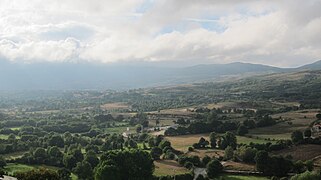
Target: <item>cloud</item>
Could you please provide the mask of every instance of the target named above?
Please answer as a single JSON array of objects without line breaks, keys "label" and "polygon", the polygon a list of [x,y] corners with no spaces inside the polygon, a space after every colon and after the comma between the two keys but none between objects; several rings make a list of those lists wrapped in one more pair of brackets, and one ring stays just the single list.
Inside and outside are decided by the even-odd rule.
[{"label": "cloud", "polygon": [[311,0],[303,2],[298,0],[272,1],[265,0],[261,1],[251,0],[240,1],[236,0],[227,1],[221,0],[216,1],[208,0],[195,1],[191,0],[164,0],[110,1],[60,0],[44,3],[40,0],[25,1],[21,0],[5,0],[0,2],[0,55],[12,61],[33,62],[45,61],[56,62],[85,61],[110,63],[117,62],[158,61],[200,63],[226,63],[236,61],[259,63],[281,66],[295,66],[320,59],[321,41],[321,2],[317,0]]}]

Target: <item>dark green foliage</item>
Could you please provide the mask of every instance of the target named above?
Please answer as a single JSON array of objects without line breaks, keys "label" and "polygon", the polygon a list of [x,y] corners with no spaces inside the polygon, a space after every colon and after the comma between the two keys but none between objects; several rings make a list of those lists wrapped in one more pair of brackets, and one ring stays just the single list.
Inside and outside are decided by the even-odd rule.
[{"label": "dark green foliage", "polygon": [[316,172],[311,172],[307,171],[301,174],[298,174],[292,177],[291,180],[320,180],[321,178],[321,177],[320,173]]},{"label": "dark green foliage", "polygon": [[216,148],[217,144],[217,134],[215,132],[211,132],[213,133],[210,133],[209,137],[210,141],[210,144],[211,148]]},{"label": "dark green foliage", "polygon": [[303,133],[301,131],[298,130],[294,131],[291,135],[291,139],[293,143],[300,143],[303,139]]},{"label": "dark green foliage", "polygon": [[310,138],[312,134],[311,130],[310,129],[306,129],[304,132],[304,136],[307,138]]},{"label": "dark green foliage", "polygon": [[208,163],[206,168],[207,174],[209,178],[214,178],[219,175],[222,171],[223,169],[223,165],[216,159],[211,160],[209,163]]},{"label": "dark green foliage", "polygon": [[24,172],[20,172],[15,174],[15,178],[16,177],[20,180],[60,180],[58,173],[52,170],[47,169],[43,168],[39,168],[41,169],[35,169],[30,171]]},{"label": "dark green foliage", "polygon": [[50,147],[51,146],[64,147],[64,142],[63,138],[59,135],[55,135],[51,137],[50,138],[48,142]]},{"label": "dark green foliage", "polygon": [[163,150],[165,147],[171,147],[171,143],[169,141],[165,140],[161,141],[161,143],[159,144],[159,148]]},{"label": "dark green foliage", "polygon": [[221,138],[221,139],[219,143],[219,147],[220,149],[224,149],[229,146],[230,146],[234,149],[236,149],[237,144],[237,140],[235,135],[231,132],[226,132]]},{"label": "dark green foliage", "polygon": [[202,162],[203,166],[206,166],[211,160],[211,158],[210,157],[206,155],[206,156],[202,158]]},{"label": "dark green foliage", "polygon": [[282,157],[276,156],[274,156],[270,157],[266,151],[258,151],[255,157],[256,167],[257,170],[264,173],[266,175],[272,175],[281,177],[287,175],[287,174],[293,167],[293,165],[291,161]]},{"label": "dark green foliage", "polygon": [[5,158],[1,156],[0,157],[0,169],[4,168],[7,164]]},{"label": "dark green foliage", "polygon": [[71,175],[71,173],[68,169],[64,168],[61,168],[63,169],[59,169],[57,172],[60,180],[71,180],[71,176],[70,178]]},{"label": "dark green foliage", "polygon": [[99,160],[95,152],[93,151],[88,151],[85,156],[84,159],[84,161],[88,162],[89,164],[90,162],[91,167],[94,168],[99,164]]},{"label": "dark green foliage", "polygon": [[77,175],[79,180],[89,180],[93,179],[93,171],[92,167],[89,162],[85,161],[81,161],[83,162],[78,162],[76,166],[73,170],[73,172]]},{"label": "dark green foliage", "polygon": [[152,158],[155,160],[159,160],[161,155],[162,155],[163,152],[161,151],[163,150],[158,147],[154,147],[152,148],[150,153]]},{"label": "dark green foliage", "polygon": [[244,126],[243,125],[239,126],[239,127],[237,131],[237,134],[241,136],[242,136],[248,133],[248,129]]},{"label": "dark green foliage", "polygon": [[250,163],[254,162],[254,159],[256,155],[257,151],[256,149],[250,147],[242,146],[236,150],[235,154],[236,158],[237,158],[241,161],[248,163]]},{"label": "dark green foliage", "polygon": [[233,158],[234,156],[234,150],[231,146],[227,146],[229,147],[225,148],[224,154],[224,158],[225,160],[229,160]]},{"label": "dark green foliage", "polygon": [[152,176],[154,169],[154,165],[151,156],[146,152],[141,150],[135,149],[130,150],[118,151],[109,151],[103,154],[99,163],[95,170],[95,179],[98,180],[113,179],[117,180],[118,179],[123,180],[140,179],[144,180],[144,179],[148,180],[152,178]]}]

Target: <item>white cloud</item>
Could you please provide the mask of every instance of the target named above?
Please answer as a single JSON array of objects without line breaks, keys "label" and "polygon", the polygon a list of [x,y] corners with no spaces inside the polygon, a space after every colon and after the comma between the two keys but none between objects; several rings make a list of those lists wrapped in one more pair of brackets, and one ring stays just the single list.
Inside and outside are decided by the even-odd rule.
[{"label": "white cloud", "polygon": [[208,0],[195,1],[191,0],[163,0],[111,1],[61,0],[44,2],[40,0],[5,0],[0,2],[0,56],[15,61],[35,62],[44,61],[84,61],[107,62],[132,61],[186,61],[194,63],[224,63],[236,61],[250,62],[284,66],[293,66],[310,62],[320,59],[321,41],[321,1],[313,0],[303,2],[298,0],[272,1],[265,0],[261,1],[251,0],[240,1],[236,0],[229,1],[221,0],[216,1]]}]

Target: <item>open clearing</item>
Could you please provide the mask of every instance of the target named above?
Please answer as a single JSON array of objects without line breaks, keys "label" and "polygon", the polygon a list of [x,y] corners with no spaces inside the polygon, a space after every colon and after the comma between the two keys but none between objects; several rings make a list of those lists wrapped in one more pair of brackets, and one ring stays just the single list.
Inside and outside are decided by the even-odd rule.
[{"label": "open clearing", "polygon": [[129,105],[125,103],[121,102],[118,102],[114,103],[110,103],[104,104],[100,106],[102,110],[103,109],[108,110],[125,109],[129,109]]},{"label": "open clearing", "polygon": [[176,161],[170,160],[157,160],[159,161],[154,161],[155,166],[155,170],[154,175],[159,176],[173,175],[182,174],[188,173],[190,171],[185,168],[179,165]]},{"label": "open clearing", "polygon": [[271,179],[266,177],[250,176],[234,175],[223,175],[221,176],[220,176],[214,180],[218,179],[221,180],[267,180]]},{"label": "open clearing", "polygon": [[208,156],[212,158],[213,157],[217,158],[221,156],[224,156],[224,152],[223,150],[213,149],[195,149],[195,150],[191,152],[187,152],[186,154],[190,156],[194,156],[195,155],[200,157],[201,158],[206,157],[204,156]]},{"label": "open clearing", "polygon": [[248,164],[237,162],[232,161],[228,161],[223,164],[225,170],[231,170],[246,171],[255,171],[255,165],[253,164]]},{"label": "open clearing", "polygon": [[[190,148],[193,144],[198,142],[201,137],[203,137],[207,140],[209,140],[209,135],[207,132],[206,134],[202,134],[184,135],[178,136],[166,137],[171,143],[174,148],[185,152],[186,150],[187,152],[189,146]],[[262,139],[252,138],[240,136],[237,136],[237,143],[240,144],[240,143],[244,144],[248,144],[252,142],[255,143],[265,143],[270,142],[270,141]]]},{"label": "open clearing", "polygon": [[307,144],[308,145],[304,145],[294,146],[290,148],[278,151],[272,152],[274,153],[272,154],[285,156],[290,155],[292,156],[294,160],[300,160],[304,161],[309,160],[321,155],[321,145],[317,145]]},{"label": "open clearing", "polygon": [[[9,173],[7,174],[12,176],[16,173],[20,172],[24,172],[32,170],[36,168],[45,168],[55,170],[59,169],[57,167],[42,165],[33,166],[29,165],[22,164],[16,163],[8,163],[7,166],[5,166],[4,170]],[[71,176],[72,180],[76,180],[78,179],[76,175],[75,174],[71,174]]]},{"label": "open clearing", "polygon": [[294,111],[283,113],[276,114],[271,117],[277,118],[282,117],[282,119],[286,121],[286,122],[277,123],[276,125],[267,127],[258,128],[250,130],[249,131],[249,135],[250,135],[264,139],[279,140],[286,139],[290,139],[292,131],[299,130],[303,131],[307,128],[308,128],[311,123],[316,120],[315,116],[319,110],[315,109],[311,109],[313,110],[304,111],[300,110],[298,111]]}]

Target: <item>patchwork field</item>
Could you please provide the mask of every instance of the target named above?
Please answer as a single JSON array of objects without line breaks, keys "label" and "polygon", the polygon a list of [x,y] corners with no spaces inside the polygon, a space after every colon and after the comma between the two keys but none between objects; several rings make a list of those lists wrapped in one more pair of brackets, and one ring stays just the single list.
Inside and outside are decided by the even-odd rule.
[{"label": "patchwork field", "polygon": [[294,146],[290,148],[277,151],[273,152],[273,154],[278,155],[287,156],[285,155],[290,155],[292,156],[294,160],[300,160],[305,161],[310,159],[314,159],[316,157],[321,155],[321,145],[317,145],[307,144],[308,145],[304,145]]},{"label": "patchwork field", "polygon": [[[171,143],[173,147],[179,150],[183,151],[187,151],[189,149],[187,148],[193,145],[193,144],[198,142],[201,137],[203,137],[207,140],[209,140],[209,134],[194,134],[192,135],[185,135],[170,137],[166,137]],[[240,143],[244,144],[248,144],[252,142],[255,143],[263,143],[272,142],[267,140],[262,139],[252,138],[241,136],[237,136],[237,143],[240,144]]]},{"label": "patchwork field", "polygon": [[304,111],[300,110],[301,111],[295,111],[284,113],[276,114],[271,117],[277,118],[281,118],[286,121],[277,124],[273,126],[258,128],[253,129],[249,131],[249,135],[251,135],[254,137],[258,137],[262,139],[280,140],[281,139],[290,139],[291,137],[291,133],[296,130],[300,130],[303,131],[307,128],[309,128],[309,125],[316,119],[315,116],[319,110],[315,110],[311,109],[313,110]]}]

